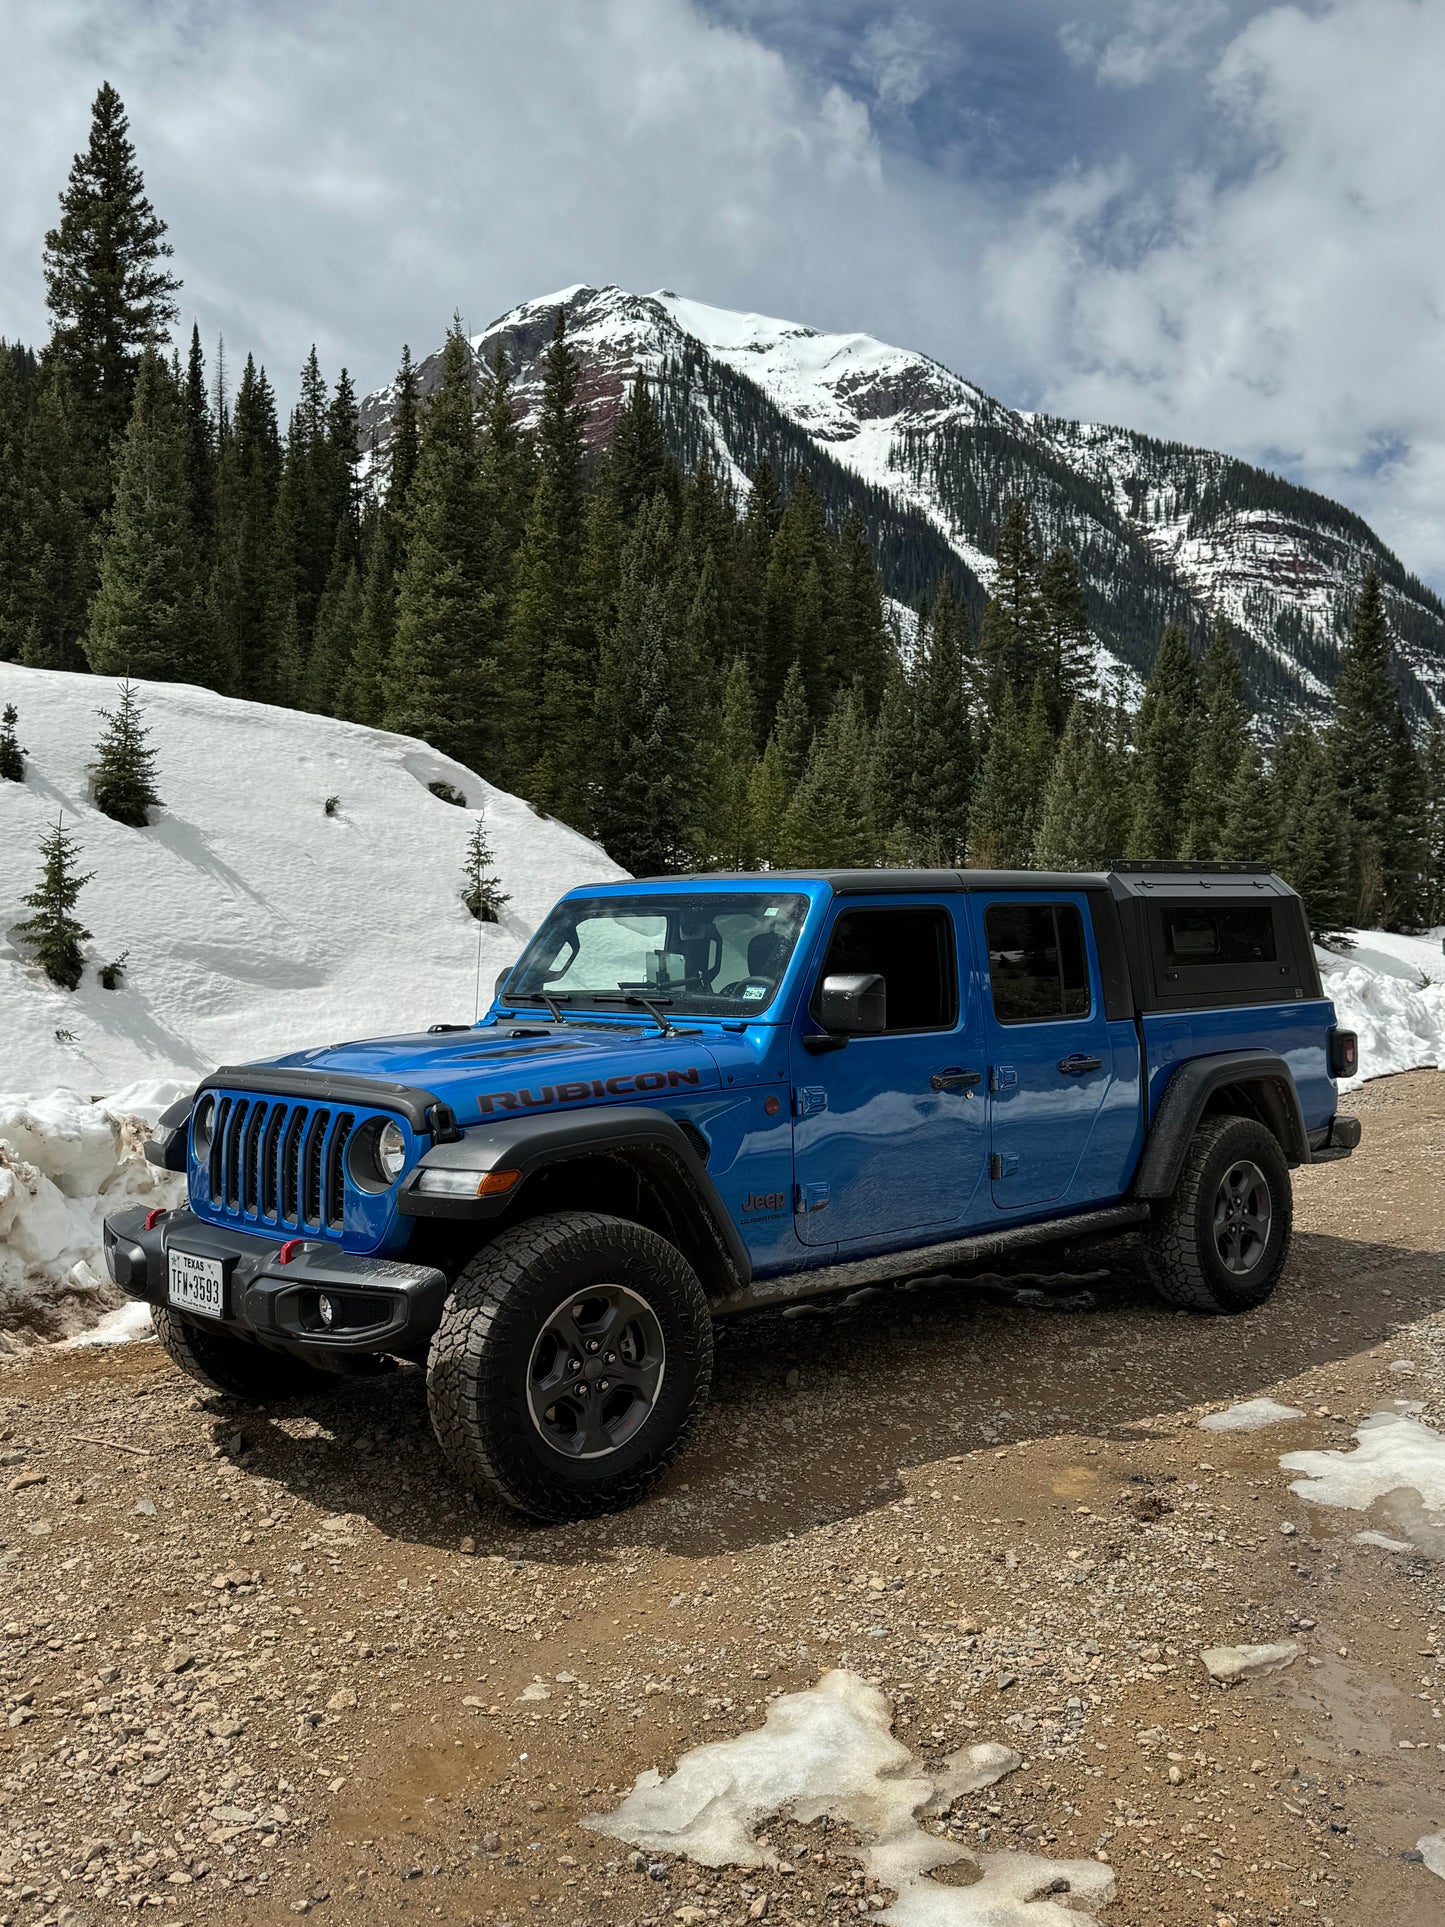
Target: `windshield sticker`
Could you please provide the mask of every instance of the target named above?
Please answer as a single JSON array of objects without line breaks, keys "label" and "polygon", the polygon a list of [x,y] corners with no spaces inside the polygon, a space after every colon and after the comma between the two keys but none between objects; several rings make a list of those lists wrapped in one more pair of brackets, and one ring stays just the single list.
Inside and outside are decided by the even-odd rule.
[{"label": "windshield sticker", "polygon": [[535,1094],[529,1089],[477,1094],[479,1112],[484,1116],[499,1110],[511,1111],[615,1095],[647,1094],[664,1089],[701,1085],[701,1072],[696,1067],[679,1070],[657,1071],[544,1085]]},{"label": "windshield sticker", "polygon": [[760,1000],[767,996],[770,986],[760,983],[745,985],[741,993],[743,1000]]}]

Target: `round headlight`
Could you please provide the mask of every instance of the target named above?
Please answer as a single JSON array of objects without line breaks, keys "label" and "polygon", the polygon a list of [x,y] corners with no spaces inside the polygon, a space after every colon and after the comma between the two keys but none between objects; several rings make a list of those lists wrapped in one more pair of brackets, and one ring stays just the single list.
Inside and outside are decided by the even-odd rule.
[{"label": "round headlight", "polygon": [[196,1107],[192,1127],[192,1144],[197,1159],[204,1159],[209,1153],[213,1136],[216,1112],[216,1102],[212,1094],[206,1094]]},{"label": "round headlight", "polygon": [[376,1157],[378,1166],[388,1183],[392,1183],[401,1172],[405,1159],[405,1139],[399,1126],[389,1120],[382,1127],[376,1139]]}]

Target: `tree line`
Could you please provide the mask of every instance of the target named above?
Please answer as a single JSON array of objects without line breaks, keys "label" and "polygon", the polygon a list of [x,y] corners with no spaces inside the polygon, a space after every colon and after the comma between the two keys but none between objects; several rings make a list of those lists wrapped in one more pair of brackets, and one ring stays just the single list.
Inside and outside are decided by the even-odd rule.
[{"label": "tree line", "polygon": [[185,359],[168,347],[178,291],[162,224],[147,201],[119,97],[102,87],[44,255],[53,334],[41,354],[10,347],[0,362],[0,654],[41,666],[181,680],[414,734],[590,835],[631,871],[881,863],[1094,868],[1120,857],[1271,862],[1303,891],[1316,930],[1440,918],[1445,755],[1439,726],[1417,745],[1403,715],[1379,580],[1361,581],[1327,727],[1297,724],[1269,743],[1246,707],[1238,641],[1222,620],[1201,653],[1181,625],[1166,624],[1142,700],[1131,715],[1122,684],[1100,690],[1081,569],[1067,547],[1037,554],[1026,504],[1011,501],[1000,520],[990,597],[978,615],[942,580],[901,633],[860,520],[832,520],[804,470],[785,486],[764,462],[740,491],[701,448],[685,471],[674,458],[653,388],[638,376],[602,449],[587,444],[578,357],[559,310],[530,426],[502,351],[484,368],[455,320],[429,397],[403,349],[384,460],[359,445],[357,398],[346,370],[328,383],[313,349],[283,434],[268,374],[248,356],[232,396],[221,349],[209,370],[195,329]]}]

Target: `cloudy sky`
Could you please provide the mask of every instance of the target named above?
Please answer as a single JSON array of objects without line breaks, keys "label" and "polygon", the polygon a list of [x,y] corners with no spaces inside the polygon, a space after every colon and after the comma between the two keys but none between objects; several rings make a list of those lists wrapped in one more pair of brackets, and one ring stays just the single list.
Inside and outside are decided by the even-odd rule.
[{"label": "cloudy sky", "polygon": [[108,77],[124,95],[152,199],[172,230],[187,322],[265,360],[285,395],[312,340],[331,374],[344,361],[364,388],[389,378],[402,340],[429,350],[455,309],[476,329],[519,300],[577,281],[661,288],[923,348],[1004,399],[1231,449],[1358,506],[1416,571],[1445,587],[1445,0],[906,0],[408,0],[0,0],[0,336],[42,339],[41,242],[98,82]]}]

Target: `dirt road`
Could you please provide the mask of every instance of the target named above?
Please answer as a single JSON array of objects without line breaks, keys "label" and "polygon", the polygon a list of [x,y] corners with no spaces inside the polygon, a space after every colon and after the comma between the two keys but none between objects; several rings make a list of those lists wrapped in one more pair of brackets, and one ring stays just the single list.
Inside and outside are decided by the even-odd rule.
[{"label": "dirt road", "polygon": [[[1170,1314],[1126,1273],[1025,1292],[922,1287],[824,1314],[756,1319],[724,1328],[713,1404],[699,1440],[657,1497],[636,1511],[589,1527],[543,1530],[476,1510],[456,1495],[430,1437],[419,1375],[409,1372],[266,1413],[192,1395],[152,1345],[30,1356],[0,1371],[0,1670],[0,1923],[102,1923],[142,1909],[162,1923],[269,1923],[313,1910],[328,1921],[807,1923],[881,1911],[841,1825],[765,1822],[777,1867],[711,1870],[588,1831],[583,1816],[612,1809],[640,1771],[761,1725],[772,1700],[841,1665],[883,1685],[897,1734],[926,1767],[970,1741],[1003,1741],[1024,1756],[1018,1771],[927,1824],[964,1845],[1108,1863],[1118,1882],[1105,1927],[1296,1921],[1422,1927],[1445,1920],[1445,1883],[1420,1861],[1416,1839],[1445,1829],[1445,1565],[1354,1541],[1364,1527],[1400,1540],[1397,1513],[1331,1510],[1291,1494],[1281,1452],[1349,1448],[1359,1420],[1402,1399],[1445,1422],[1445,1076],[1415,1072],[1358,1093],[1366,1143],[1351,1163],[1299,1173],[1296,1253],[1275,1301],[1243,1321]],[[1285,1670],[1223,1690],[1204,1672],[1200,1648],[1293,1639],[1303,1650]],[[1200,1431],[1202,1413],[1267,1394],[1305,1415],[1249,1433]],[[1037,1918],[1073,1918],[1061,1890]]]}]

